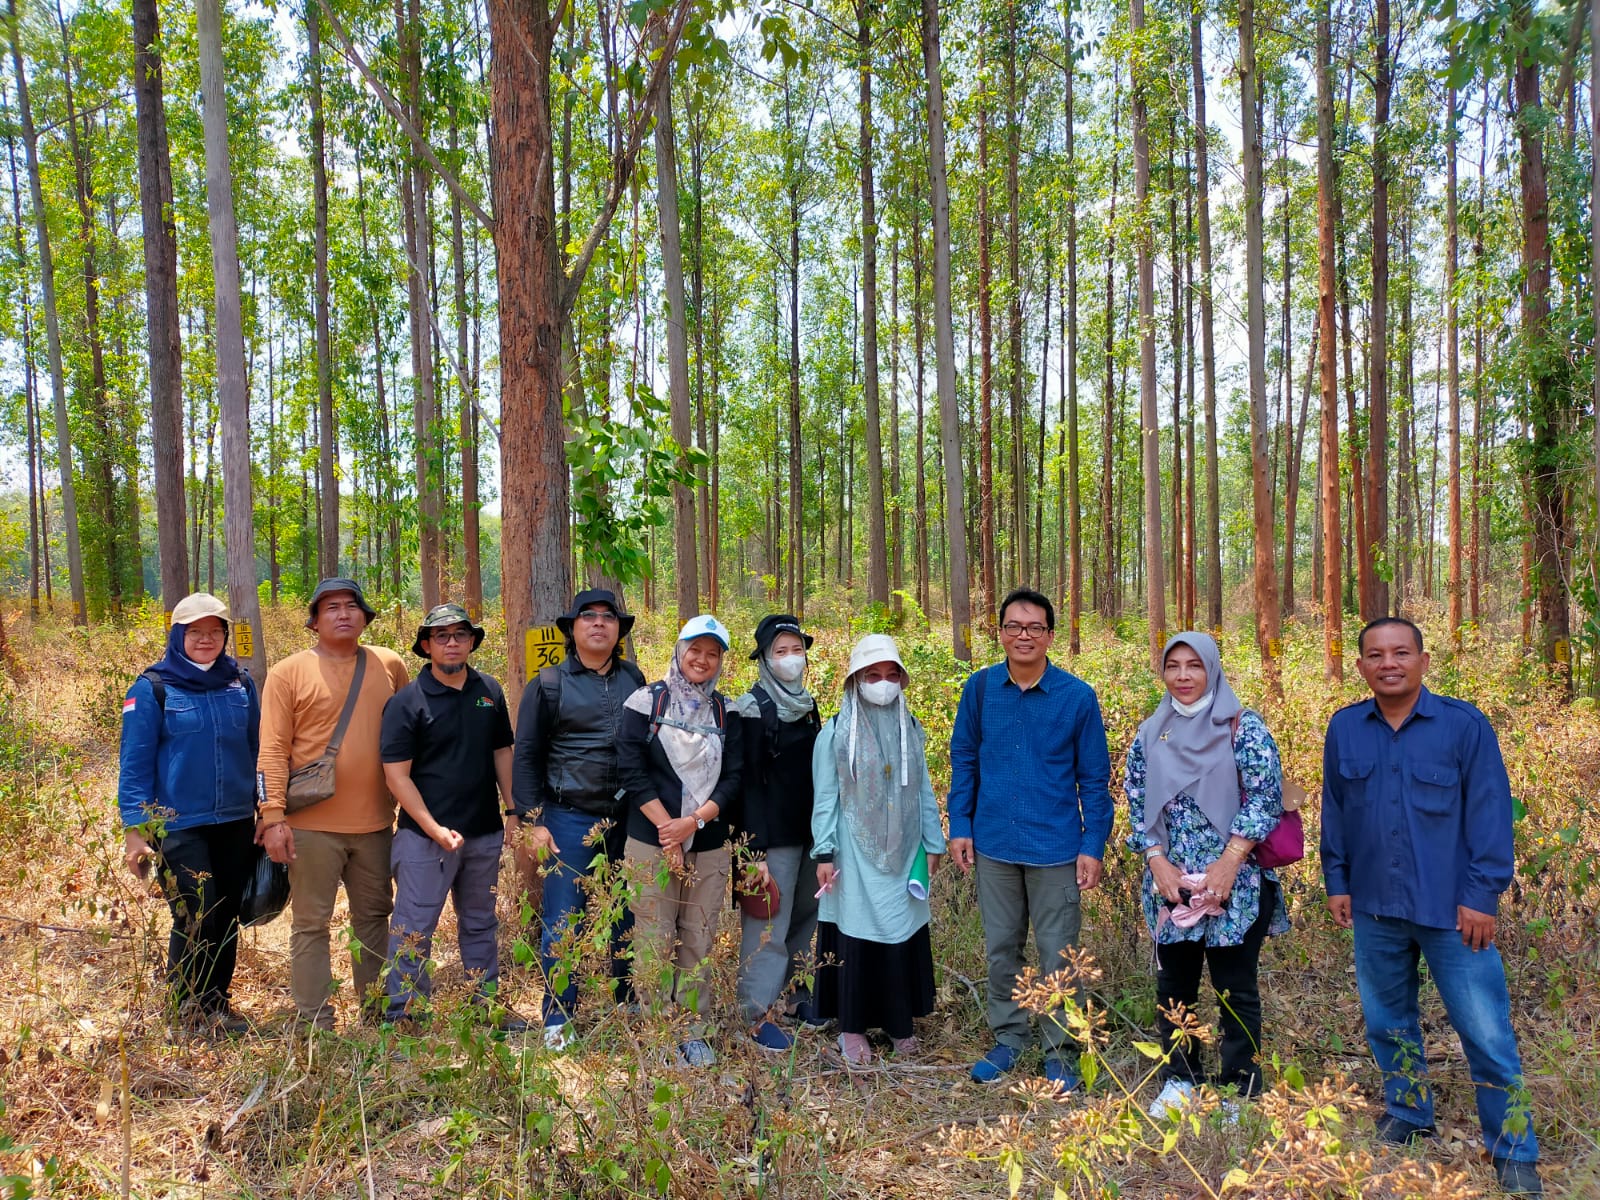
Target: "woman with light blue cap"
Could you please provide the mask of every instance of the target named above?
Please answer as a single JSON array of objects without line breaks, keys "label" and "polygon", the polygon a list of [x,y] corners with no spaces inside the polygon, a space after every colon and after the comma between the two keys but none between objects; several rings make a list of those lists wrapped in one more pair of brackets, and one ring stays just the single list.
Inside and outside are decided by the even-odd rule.
[{"label": "woman with light blue cap", "polygon": [[[625,859],[640,888],[634,905],[634,985],[641,1002],[658,1008],[671,1001],[700,1016],[710,1007],[710,979],[706,969],[720,912],[727,906],[730,865],[729,826],[740,790],[743,720],[728,720],[727,701],[715,687],[730,643],[725,625],[706,613],[683,625],[664,680],[636,691],[626,703],[618,735],[618,763],[629,808]],[[678,1050],[683,1065],[711,1066],[716,1058],[698,1021]]]}]

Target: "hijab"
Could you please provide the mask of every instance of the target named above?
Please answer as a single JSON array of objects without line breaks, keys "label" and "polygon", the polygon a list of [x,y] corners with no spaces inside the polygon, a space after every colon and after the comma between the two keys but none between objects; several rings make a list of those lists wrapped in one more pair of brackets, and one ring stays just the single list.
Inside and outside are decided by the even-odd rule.
[{"label": "hijab", "polygon": [[859,696],[859,671],[846,681],[841,709],[836,721],[833,747],[840,789],[840,804],[845,823],[863,857],[878,870],[894,874],[907,870],[923,835],[920,796],[925,763],[925,736],[909,711],[903,690],[890,705],[872,705]]},{"label": "hijab", "polygon": [[184,653],[184,638],[189,625],[175,623],[170,627],[165,655],[151,667],[166,686],[189,691],[211,691],[225,688],[240,680],[241,669],[236,659],[226,654],[227,642],[230,631],[229,623],[223,621],[223,651],[210,666],[203,666],[193,661]]},{"label": "hijab", "polygon": [[1139,730],[1146,761],[1146,799],[1143,829],[1165,844],[1167,839],[1165,807],[1181,793],[1193,798],[1215,828],[1226,836],[1240,807],[1240,785],[1233,747],[1233,721],[1244,709],[1223,673],[1216,640],[1202,632],[1182,632],[1169,639],[1162,652],[1162,665],[1176,645],[1186,645],[1199,656],[1206,672],[1207,694],[1194,704],[1180,707],[1169,692]]},{"label": "hijab", "polygon": [[[778,679],[771,670],[770,648],[758,658],[758,685],[773,701],[780,723],[792,723],[808,717],[815,709],[815,700],[803,682],[803,677],[793,685],[787,684]],[[752,688],[730,706],[731,711],[743,717],[756,718],[759,714],[759,706]]]},{"label": "hijab", "polygon": [[[678,817],[688,816],[708,800],[720,778],[725,740],[716,724],[713,696],[721,669],[704,683],[695,684],[686,677],[681,664],[688,642],[678,641],[665,675],[668,702],[656,734],[682,787]],[[625,707],[650,717],[653,711],[652,689],[646,687],[635,691],[626,702]],[[684,851],[692,849],[692,837],[684,843]]]}]

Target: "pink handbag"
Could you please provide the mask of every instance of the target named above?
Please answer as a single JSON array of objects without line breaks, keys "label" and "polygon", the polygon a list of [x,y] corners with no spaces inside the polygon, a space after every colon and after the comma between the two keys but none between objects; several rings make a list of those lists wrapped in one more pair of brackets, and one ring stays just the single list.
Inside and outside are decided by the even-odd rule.
[{"label": "pink handbag", "polygon": [[[1284,812],[1278,823],[1267,837],[1256,845],[1253,854],[1259,866],[1265,869],[1274,869],[1291,865],[1302,860],[1305,854],[1304,828],[1300,808],[1306,796],[1305,790],[1285,777],[1282,784]],[[1237,734],[1239,719],[1236,715],[1233,722],[1233,735]]]}]

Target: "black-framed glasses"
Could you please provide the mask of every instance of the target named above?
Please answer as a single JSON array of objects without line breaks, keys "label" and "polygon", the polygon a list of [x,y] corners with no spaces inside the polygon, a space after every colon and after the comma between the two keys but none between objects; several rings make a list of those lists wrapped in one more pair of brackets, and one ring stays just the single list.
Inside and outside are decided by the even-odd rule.
[{"label": "black-framed glasses", "polygon": [[608,609],[586,609],[579,612],[578,619],[582,621],[609,624],[616,623],[619,619],[616,613]]},{"label": "black-framed glasses", "polygon": [[1001,631],[1005,636],[1014,638],[1026,634],[1030,637],[1035,638],[1043,637],[1049,630],[1047,626],[1038,622],[1024,624],[1020,622],[1012,621],[1001,625]]},{"label": "black-framed glasses", "polygon": [[461,630],[438,630],[430,631],[430,640],[443,644],[451,644],[457,642],[466,642],[471,640],[474,635],[472,630]]}]

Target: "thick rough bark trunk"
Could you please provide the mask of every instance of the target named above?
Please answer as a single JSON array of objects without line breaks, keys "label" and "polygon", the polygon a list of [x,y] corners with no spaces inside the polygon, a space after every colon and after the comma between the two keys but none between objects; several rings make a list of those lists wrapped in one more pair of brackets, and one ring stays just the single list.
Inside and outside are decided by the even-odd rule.
[{"label": "thick rough bark trunk", "polygon": [[177,258],[170,159],[164,103],[157,0],[133,0],[132,15],[135,49],[134,80],[138,133],[138,155],[145,276],[147,336],[151,394],[151,436],[162,604],[168,612],[186,592],[189,573],[182,460],[182,370],[177,288]]},{"label": "thick rough bark trunk", "polygon": [[[197,0],[197,20],[205,149],[206,182],[216,303],[216,373],[224,478],[225,548],[230,607],[233,623],[233,653],[246,665],[259,685],[265,679],[266,657],[256,581],[249,410],[242,325],[240,279],[224,84],[220,0]],[[248,634],[251,645],[247,652],[244,643]]]}]

